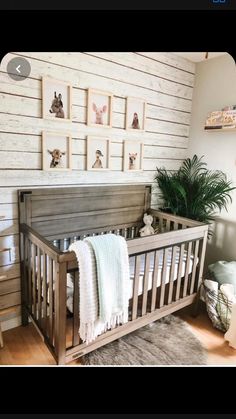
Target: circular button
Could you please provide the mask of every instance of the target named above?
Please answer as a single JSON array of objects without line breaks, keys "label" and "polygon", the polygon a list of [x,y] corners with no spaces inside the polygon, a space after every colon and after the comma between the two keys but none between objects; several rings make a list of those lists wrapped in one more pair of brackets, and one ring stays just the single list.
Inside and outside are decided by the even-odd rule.
[{"label": "circular button", "polygon": [[9,76],[10,77],[14,80],[18,81],[25,80],[29,75],[31,71],[31,67],[28,61],[24,58],[19,57],[15,57],[8,62],[7,67],[7,72]]}]

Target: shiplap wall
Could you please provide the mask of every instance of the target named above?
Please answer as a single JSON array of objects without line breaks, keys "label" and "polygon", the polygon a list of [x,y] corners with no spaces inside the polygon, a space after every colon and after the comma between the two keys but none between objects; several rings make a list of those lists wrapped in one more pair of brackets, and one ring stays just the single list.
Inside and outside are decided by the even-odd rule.
[{"label": "shiplap wall", "polygon": [[[152,182],[156,168],[163,166],[169,169],[177,169],[187,154],[188,140],[195,70],[195,64],[171,53],[29,53],[8,53],[1,62],[0,84],[0,214],[6,217],[0,221],[0,249],[11,247],[16,248],[16,260],[10,260],[8,252],[0,253],[0,309],[14,306],[15,315],[19,315],[20,303],[19,251],[17,200],[17,189],[24,187],[53,186],[106,183],[143,183]],[[48,76],[71,83],[73,88],[72,105],[73,122],[52,121],[42,120],[41,80],[43,76]],[[41,170],[41,130],[70,132],[72,136],[72,172],[45,172]],[[113,114],[113,125],[111,129],[88,127],[86,123],[86,107],[87,91],[89,87],[114,93]],[[85,171],[86,151],[86,135],[109,135],[111,142],[111,171],[102,173]],[[146,133],[125,131],[125,100],[127,96],[142,98],[147,101],[147,112]],[[123,151],[122,141],[126,139],[141,139],[144,144],[144,172],[121,172]],[[31,64],[31,74],[25,81],[13,81],[6,72],[6,67],[9,60],[17,56],[24,56]],[[156,201],[155,193],[152,201]]]}]

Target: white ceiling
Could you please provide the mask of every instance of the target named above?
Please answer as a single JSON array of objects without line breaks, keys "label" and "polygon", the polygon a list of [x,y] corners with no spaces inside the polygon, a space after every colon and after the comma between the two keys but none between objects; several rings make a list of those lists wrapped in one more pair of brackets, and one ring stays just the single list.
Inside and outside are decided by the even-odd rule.
[{"label": "white ceiling", "polygon": [[[174,54],[175,54],[182,57],[187,59],[193,62],[200,62],[205,60],[205,56],[206,52],[174,52]],[[219,56],[227,54],[226,52],[209,52],[208,59],[219,57]]]}]

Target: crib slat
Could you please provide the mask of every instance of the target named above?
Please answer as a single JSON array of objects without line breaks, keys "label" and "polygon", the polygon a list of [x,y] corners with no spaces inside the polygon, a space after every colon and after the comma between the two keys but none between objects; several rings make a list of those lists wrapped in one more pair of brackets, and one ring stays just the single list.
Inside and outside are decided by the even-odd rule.
[{"label": "crib slat", "polygon": [[170,231],[170,220],[166,220],[166,231]]},{"label": "crib slat", "polygon": [[39,324],[41,324],[42,308],[42,292],[41,273],[41,254],[40,249],[37,245],[37,290],[38,308],[38,316]]},{"label": "crib slat", "polygon": [[140,273],[140,261],[141,257],[138,255],[139,256],[135,256],[135,266],[134,277],[133,290],[133,294],[132,313],[132,320],[136,319],[137,317],[138,298],[139,281]]},{"label": "crib slat", "polygon": [[142,228],[140,227],[142,226],[138,225],[135,230],[135,237],[140,237],[140,235],[139,230]]},{"label": "crib slat", "polygon": [[175,301],[179,300],[180,294],[180,289],[182,273],[183,260],[184,254],[185,245],[183,243],[180,248],[179,263],[178,268],[177,283],[176,288]]},{"label": "crib slat", "polygon": [[50,342],[52,342],[53,336],[53,261],[49,256],[48,258],[49,266],[48,270],[49,282],[49,336]]},{"label": "crib slat", "polygon": [[176,222],[174,222],[174,227],[173,228],[174,230],[178,230],[178,223]]},{"label": "crib slat", "polygon": [[150,253],[147,253],[145,259],[145,265],[143,283],[143,289],[142,308],[142,317],[147,311],[147,301],[148,287],[150,268]]},{"label": "crib slat", "polygon": [[30,313],[32,313],[32,266],[31,243],[29,239],[28,242],[28,291],[29,289],[28,300]]},{"label": "crib slat", "polygon": [[75,273],[73,274],[74,278],[74,284],[73,303],[73,346],[78,345],[79,343],[79,298],[79,282],[78,277]]},{"label": "crib slat", "polygon": [[29,300],[29,286],[27,270],[28,254],[28,239],[24,234],[23,238],[24,244],[24,270],[25,288],[25,301],[28,308]]},{"label": "crib slat", "polygon": [[152,285],[152,289],[151,306],[151,311],[154,311],[156,306],[156,300],[157,288],[157,284],[159,269],[159,253],[157,250],[155,253],[154,268]]},{"label": "crib slat", "polygon": [[170,249],[166,248],[168,249],[164,249],[163,260],[162,272],[161,279],[161,285],[160,298],[159,307],[161,308],[164,304],[165,286],[167,270],[168,254],[168,250]]},{"label": "crib slat", "polygon": [[203,269],[204,267],[204,263],[206,248],[207,243],[208,231],[205,231],[203,240],[202,238],[199,245],[199,267],[197,275],[197,291],[198,289],[200,284],[202,280]]},{"label": "crib slat", "polygon": [[125,229],[123,227],[121,230],[121,234],[125,239]]},{"label": "crib slat", "polygon": [[159,217],[159,232],[162,233],[163,231],[163,218],[159,215],[158,219]]},{"label": "crib slat", "polygon": [[176,263],[176,256],[177,248],[175,245],[172,250],[171,268],[169,282],[168,300],[168,304],[170,304],[172,302],[173,296],[173,284],[175,271]]},{"label": "crib slat", "polygon": [[196,274],[196,270],[198,259],[197,261],[198,256],[199,246],[199,241],[198,239],[195,243],[194,258],[192,272],[191,282],[190,289],[190,296],[194,291],[194,287]]},{"label": "crib slat", "polygon": [[45,252],[43,252],[43,290],[43,311],[44,327],[46,333],[47,319],[47,258]]},{"label": "crib slat", "polygon": [[187,294],[187,290],[189,275],[189,270],[191,257],[192,247],[192,242],[190,242],[188,243],[187,258],[185,266],[185,272],[184,283],[183,292],[183,296],[184,298]]},{"label": "crib slat", "polygon": [[36,274],[36,247],[33,243],[32,246],[32,272],[33,290],[33,302],[32,313],[36,319],[36,304],[37,300],[36,289],[36,279],[37,281]]}]

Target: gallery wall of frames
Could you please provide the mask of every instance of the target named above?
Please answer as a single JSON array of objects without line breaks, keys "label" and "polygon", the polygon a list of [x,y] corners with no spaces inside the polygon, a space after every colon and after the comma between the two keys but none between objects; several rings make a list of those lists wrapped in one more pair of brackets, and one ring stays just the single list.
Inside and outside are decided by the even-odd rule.
[{"label": "gallery wall of frames", "polygon": [[[124,53],[8,53],[1,62],[0,77],[0,217],[0,249],[11,249],[0,254],[0,308],[12,308],[4,327],[8,329],[20,321],[20,282],[17,189],[26,188],[92,184],[153,183],[156,167],[165,167],[169,170],[176,170],[187,155],[188,140],[195,72],[195,64],[171,53],[144,53],[140,52]],[[31,65],[31,73],[27,79],[20,81],[10,79],[6,70],[7,64],[13,57],[25,57]],[[157,201],[157,190],[152,193],[153,206]]]}]

